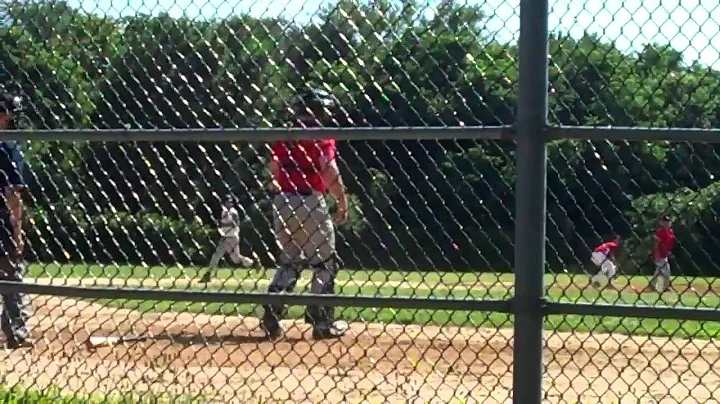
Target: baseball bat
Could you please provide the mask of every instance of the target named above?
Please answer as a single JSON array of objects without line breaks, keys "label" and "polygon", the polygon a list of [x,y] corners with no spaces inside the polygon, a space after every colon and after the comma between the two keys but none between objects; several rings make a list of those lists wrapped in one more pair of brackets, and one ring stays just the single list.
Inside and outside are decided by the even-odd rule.
[{"label": "baseball bat", "polygon": [[122,343],[129,342],[133,342],[142,341],[147,339],[150,337],[147,335],[131,335],[129,336],[112,336],[108,337],[98,336],[90,336],[87,342],[88,348],[109,347]]}]

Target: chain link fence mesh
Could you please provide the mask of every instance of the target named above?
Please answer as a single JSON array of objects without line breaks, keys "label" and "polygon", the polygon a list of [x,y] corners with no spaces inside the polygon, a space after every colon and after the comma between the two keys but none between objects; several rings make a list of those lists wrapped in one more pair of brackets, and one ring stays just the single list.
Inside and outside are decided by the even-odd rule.
[{"label": "chain link fence mesh", "polygon": [[[512,315],[477,311],[341,307],[336,315],[350,324],[349,334],[337,340],[314,341],[301,306],[289,307],[285,339],[268,342],[259,326],[261,306],[249,304],[167,302],[160,290],[266,292],[278,262],[268,191],[270,146],[259,136],[252,142],[24,142],[28,186],[25,234],[26,282],[74,286],[142,287],[158,290],[158,301],[33,297],[32,336],[38,340],[32,349],[2,352],[3,393],[81,401],[86,397],[133,401],[154,399],[195,402],[510,402],[512,385]],[[19,127],[42,129],[172,129],[285,127],[290,98],[307,83],[330,92],[339,102],[332,126],[343,128],[500,126],[513,123],[516,106],[518,2],[340,2],[327,3],[209,4],[164,3],[121,9],[108,3],[43,1],[0,4],[0,85],[28,99]],[[547,299],[560,302],[717,308],[717,183],[720,161],[715,144],[561,141],[549,143],[547,277]],[[341,267],[335,286],[338,295],[507,301],[513,297],[515,142],[502,140],[389,140],[339,142],[338,160],[351,200],[350,219],[336,229]],[[692,7],[654,3],[597,3],[553,2],[549,59],[551,123],[562,125],[713,128],[718,126],[717,28],[710,15],[719,7],[700,0]],[[717,323],[553,314],[546,319],[544,392],[546,402],[714,402]],[[240,253],[254,260],[251,268],[242,268],[225,258],[208,283],[199,282],[219,241],[217,222],[224,194],[236,195],[242,219]],[[662,294],[647,288],[655,267],[653,234],[659,218],[671,217],[676,241],[669,261],[672,274],[670,289]],[[616,274],[603,289],[592,286],[592,250],[615,234],[621,235]],[[92,349],[84,345],[90,336],[143,335],[147,339]],[[298,280],[298,292],[306,292],[312,279],[309,271]]]}]

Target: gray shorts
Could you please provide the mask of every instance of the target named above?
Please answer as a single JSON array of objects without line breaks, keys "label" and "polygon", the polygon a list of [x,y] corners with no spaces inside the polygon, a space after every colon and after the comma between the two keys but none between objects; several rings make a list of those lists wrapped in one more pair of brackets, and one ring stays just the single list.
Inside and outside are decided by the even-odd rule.
[{"label": "gray shorts", "polygon": [[327,203],[323,194],[317,192],[309,195],[302,195],[287,193],[281,193],[275,196],[273,201],[274,227],[276,239],[280,253],[280,265],[320,265],[335,256],[335,227]]}]

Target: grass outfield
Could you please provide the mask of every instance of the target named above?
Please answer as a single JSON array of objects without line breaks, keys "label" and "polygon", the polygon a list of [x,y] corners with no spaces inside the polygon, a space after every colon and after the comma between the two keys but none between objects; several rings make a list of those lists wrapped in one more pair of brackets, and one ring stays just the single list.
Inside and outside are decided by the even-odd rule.
[{"label": "grass outfield", "polygon": [[181,404],[191,404],[207,402],[207,397],[197,398],[199,397],[180,396],[176,397],[168,395],[158,395],[154,393],[136,393],[104,395],[93,394],[91,395],[69,393],[58,387],[51,387],[43,389],[0,386],[0,403],[9,404],[123,404],[153,403],[152,404],[169,402]]},{"label": "grass outfield", "polygon": [[[461,299],[506,299],[512,297],[514,278],[513,274],[415,272],[344,270],[337,277],[338,293],[344,295],[456,298]],[[171,287],[182,289],[257,292],[265,291],[271,271],[236,269],[219,269],[215,281],[207,286],[197,284],[196,280],[205,269],[200,268],[132,267],[127,266],[111,267],[75,265],[34,265],[29,268],[29,278],[53,278],[54,283],[62,283],[62,279],[74,279],[86,281],[100,280],[111,281],[112,286],[135,285]],[[588,286],[589,280],[587,275],[547,274],[545,280],[549,300],[568,302],[588,302],[720,308],[720,281],[716,278],[675,278],[672,285],[675,290],[661,295],[649,292],[639,293],[647,284],[647,277],[617,277],[612,286],[599,291]],[[635,319],[570,315],[566,316],[548,316],[546,330],[610,332],[625,334],[691,337],[706,339],[720,337],[720,323],[667,320]],[[437,310],[383,309],[348,308],[338,308],[338,316],[347,321],[494,327],[512,327],[512,316],[500,313]],[[211,314],[258,316],[261,310],[255,305],[216,304],[152,301],[101,300],[102,304],[113,307],[128,308],[146,312],[183,311]],[[302,318],[303,307],[291,306],[289,318]],[[299,285],[301,291],[312,276],[308,270],[303,275]]]}]

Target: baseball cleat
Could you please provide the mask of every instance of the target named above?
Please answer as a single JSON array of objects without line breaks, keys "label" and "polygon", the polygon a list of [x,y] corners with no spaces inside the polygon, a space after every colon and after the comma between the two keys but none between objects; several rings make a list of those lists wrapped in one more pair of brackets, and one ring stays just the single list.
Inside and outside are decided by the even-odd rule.
[{"label": "baseball cleat", "polygon": [[661,293],[665,292],[668,288],[669,286],[669,282],[665,279],[661,278],[657,278],[653,284],[653,288],[654,288],[656,292]]},{"label": "baseball cleat", "polygon": [[20,341],[12,340],[7,342],[6,344],[6,348],[12,350],[24,348],[30,348],[34,347],[35,343],[33,339],[28,338]]},{"label": "baseball cleat", "polygon": [[605,276],[602,274],[597,274],[592,277],[591,282],[592,286],[596,288],[600,288],[604,286],[605,280]]},{"label": "baseball cleat", "polygon": [[273,324],[271,323],[269,324],[261,323],[261,327],[265,333],[267,339],[271,341],[275,341],[283,338],[285,334],[285,330],[281,324],[277,323]]},{"label": "baseball cleat", "polygon": [[209,283],[211,280],[211,276],[209,272],[207,272],[200,278],[199,282],[202,283]]},{"label": "baseball cleat", "polygon": [[348,324],[342,321],[337,321],[327,326],[319,325],[315,325],[313,329],[312,335],[313,339],[326,339],[339,338],[343,337],[346,333],[348,329]]}]

